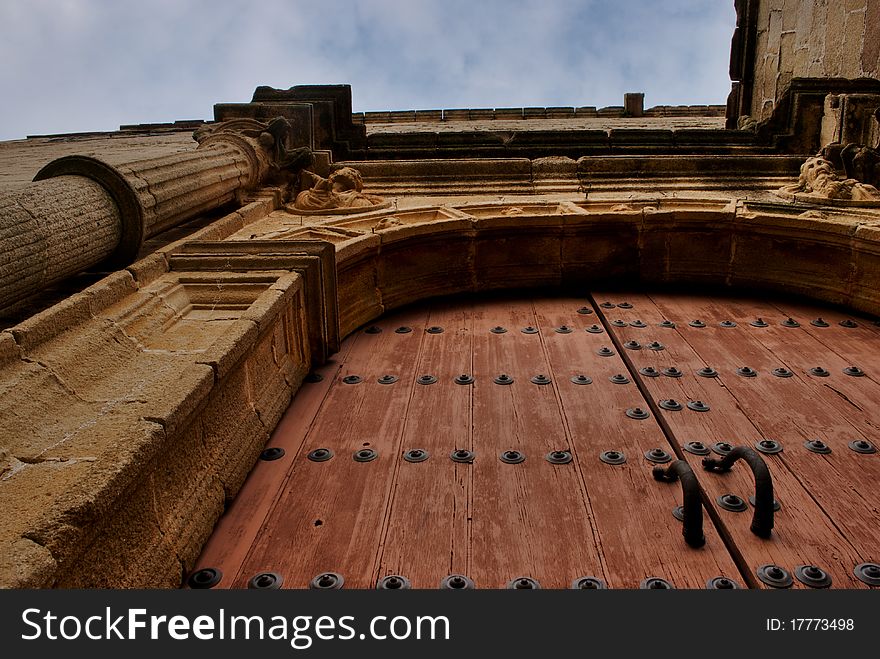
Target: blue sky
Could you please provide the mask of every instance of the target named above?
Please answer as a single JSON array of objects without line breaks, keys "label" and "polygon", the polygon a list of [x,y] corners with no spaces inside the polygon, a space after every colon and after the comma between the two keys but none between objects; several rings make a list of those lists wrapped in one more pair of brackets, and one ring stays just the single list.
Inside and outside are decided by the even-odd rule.
[{"label": "blue sky", "polygon": [[4,91],[0,112],[0,140],[16,139],[32,134],[116,129],[120,124],[183,119],[211,119],[214,102],[248,102],[256,85],[285,88],[298,84],[352,84],[354,111],[488,107],[620,105],[624,91],[645,91],[646,105],[724,103],[730,88],[728,73],[729,46],[735,20],[732,0],[359,0],[250,0],[0,0],[0,87]]}]

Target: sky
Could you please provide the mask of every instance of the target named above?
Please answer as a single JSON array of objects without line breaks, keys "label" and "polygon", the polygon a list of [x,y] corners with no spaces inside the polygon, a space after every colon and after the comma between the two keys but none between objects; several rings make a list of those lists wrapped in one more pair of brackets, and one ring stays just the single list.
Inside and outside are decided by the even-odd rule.
[{"label": "sky", "polygon": [[669,104],[723,104],[730,89],[728,70],[730,41],[736,18],[731,0],[187,0],[0,0],[0,140],[19,139],[28,135],[117,129],[122,124],[213,118],[214,102],[248,102],[258,84],[285,89],[298,84],[351,84],[354,111],[493,107],[621,105],[624,92],[645,92],[645,107]]}]

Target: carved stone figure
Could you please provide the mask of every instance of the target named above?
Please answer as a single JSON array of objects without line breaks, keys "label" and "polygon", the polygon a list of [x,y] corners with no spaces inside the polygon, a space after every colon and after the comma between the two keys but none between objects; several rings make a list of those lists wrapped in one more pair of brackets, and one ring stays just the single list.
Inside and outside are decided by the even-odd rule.
[{"label": "carved stone figure", "polygon": [[872,185],[864,184],[853,178],[846,178],[837,174],[831,161],[820,155],[808,158],[801,167],[798,183],[793,185],[785,186],[778,191],[782,196],[791,197],[807,200],[826,201],[880,202],[880,191]]},{"label": "carved stone figure", "polygon": [[847,144],[842,150],[840,156],[844,166],[847,176],[874,187],[880,186],[880,153],[877,149],[856,144]]},{"label": "carved stone figure", "polygon": [[378,196],[363,193],[363,182],[360,174],[356,169],[349,167],[343,167],[332,172],[327,179],[304,169],[301,174],[301,184],[304,190],[297,195],[294,205],[294,209],[308,212],[349,210],[353,213],[357,210],[383,205],[384,199]]}]

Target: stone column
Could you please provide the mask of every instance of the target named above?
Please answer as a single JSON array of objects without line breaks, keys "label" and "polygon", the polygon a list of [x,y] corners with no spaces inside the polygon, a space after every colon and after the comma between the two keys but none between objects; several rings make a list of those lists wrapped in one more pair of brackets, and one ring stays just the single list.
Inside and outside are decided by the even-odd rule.
[{"label": "stone column", "polygon": [[0,197],[0,309],[71,275],[102,263],[105,267],[120,268],[134,261],[145,239],[234,200],[239,192],[257,187],[268,174],[279,148],[262,123],[251,120],[235,120],[198,132],[199,147],[192,151],[112,166],[94,157],[74,155],[60,158],[45,166],[26,189]]},{"label": "stone column", "polygon": [[121,237],[121,217],[118,207],[107,191],[95,181],[79,176],[63,176],[31,184],[17,193],[0,196],[0,308],[7,305],[66,277],[110,258]]}]

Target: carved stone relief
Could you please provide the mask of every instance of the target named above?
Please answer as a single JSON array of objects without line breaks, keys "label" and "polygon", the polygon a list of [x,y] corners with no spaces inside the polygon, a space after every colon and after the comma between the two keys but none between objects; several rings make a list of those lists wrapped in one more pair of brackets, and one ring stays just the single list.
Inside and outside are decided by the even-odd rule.
[{"label": "carved stone relief", "polygon": [[300,180],[303,190],[297,195],[293,206],[294,210],[303,213],[330,213],[335,214],[361,212],[365,210],[387,206],[388,202],[381,197],[363,192],[363,182],[359,171],[351,167],[343,167],[332,172],[327,179],[306,170],[302,171]]}]

